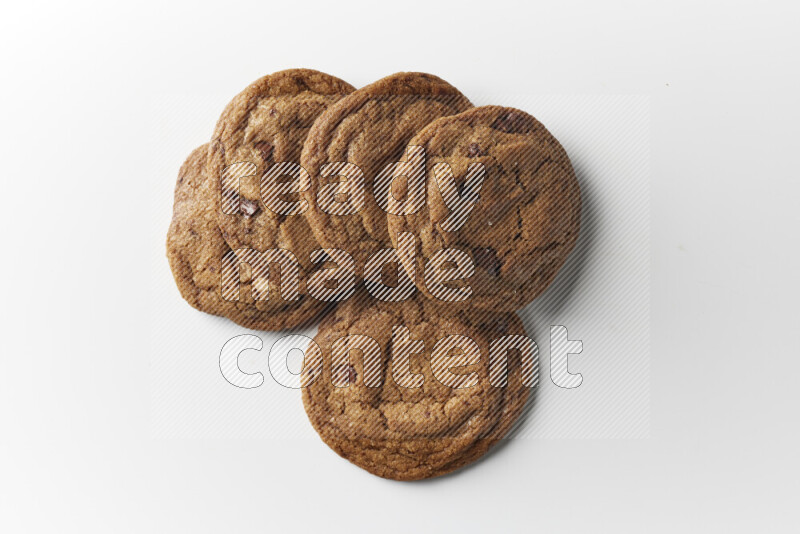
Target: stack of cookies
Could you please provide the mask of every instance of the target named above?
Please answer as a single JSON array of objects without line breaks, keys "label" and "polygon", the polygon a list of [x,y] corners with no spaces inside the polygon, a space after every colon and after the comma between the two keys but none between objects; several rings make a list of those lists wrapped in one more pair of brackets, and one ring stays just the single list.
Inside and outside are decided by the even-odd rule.
[{"label": "stack of cookies", "polygon": [[[311,424],[334,451],[373,474],[392,479],[412,480],[442,475],[476,460],[507,433],[528,399],[533,347],[517,343],[526,334],[516,312],[547,289],[574,246],[579,230],[580,192],[570,161],[561,145],[535,118],[520,110],[495,106],[475,107],[455,88],[433,74],[397,73],[357,90],[338,78],[314,70],[294,69],[262,77],[235,97],[223,111],[209,143],[194,150],[180,169],[167,245],[169,262],[181,295],[194,307],[256,330],[287,330],[321,322],[313,344],[317,359],[305,357],[303,400]],[[489,356],[499,343],[510,348],[502,380],[497,381]],[[444,360],[453,372],[448,380],[441,371]],[[296,280],[294,290],[285,288],[286,279]],[[398,364],[400,346],[407,359]]]}]

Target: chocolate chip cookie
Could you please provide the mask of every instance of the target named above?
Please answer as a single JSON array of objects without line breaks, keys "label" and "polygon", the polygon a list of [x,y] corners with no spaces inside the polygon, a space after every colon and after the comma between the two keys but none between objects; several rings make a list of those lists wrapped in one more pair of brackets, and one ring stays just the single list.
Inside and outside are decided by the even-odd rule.
[{"label": "chocolate chip cookie", "polygon": [[[533,350],[497,350],[490,366],[490,342],[495,341],[496,347],[508,348],[510,339],[525,339],[523,326],[516,314],[453,312],[431,300],[416,298],[399,303],[351,300],[341,305],[323,320],[315,340],[321,350],[321,363],[305,365],[303,377],[308,384],[303,390],[303,402],[310,421],[325,443],[344,458],[378,476],[399,480],[413,480],[439,476],[475,461],[506,434],[522,411],[530,390],[535,358]],[[507,366],[493,366],[502,360]]]},{"label": "chocolate chip cookie", "polygon": [[[331,105],[355,89],[347,83],[326,73],[305,69],[291,69],[262,77],[236,96],[224,110],[216,126],[207,163],[209,175],[216,178],[211,197],[218,216],[223,238],[233,249],[250,248],[261,251],[278,248],[290,251],[305,268],[310,268],[310,252],[319,247],[302,215],[303,206],[297,190],[308,185],[308,178],[299,166],[302,146],[315,119]],[[262,177],[266,178],[262,192]]]},{"label": "chocolate chip cookie", "polygon": [[373,178],[389,164],[404,160],[406,146],[415,133],[434,119],[458,113],[473,106],[457,89],[436,76],[420,73],[396,73],[356,91],[332,105],[317,119],[310,131],[302,152],[301,165],[311,174],[311,188],[303,194],[310,206],[305,213],[317,241],[326,247],[344,250],[354,257],[359,268],[373,251],[390,245],[385,212],[376,201],[373,189]]},{"label": "chocolate chip cookie", "polygon": [[[525,112],[508,107],[484,106],[436,120],[423,129],[409,142],[409,146],[424,147],[427,167],[427,201],[423,210],[405,217],[388,215],[388,226],[395,243],[399,232],[411,232],[419,242],[416,258],[401,257],[407,270],[416,265],[416,285],[429,297],[434,298],[424,281],[425,264],[442,248],[455,248],[470,256],[474,265],[474,274],[465,280],[452,283],[454,287],[468,284],[471,295],[466,300],[448,305],[507,311],[521,309],[544,291],[553,280],[574,246],[578,236],[581,204],[579,186],[565,150],[540,122]],[[440,269],[448,267],[432,262],[430,268]],[[473,203],[474,207],[469,213],[466,206]],[[478,184],[483,171],[483,183]]]},{"label": "chocolate chip cookie", "polygon": [[[218,217],[209,198],[214,186],[206,172],[206,162],[209,146],[203,145],[192,152],[180,170],[176,186],[172,221],[167,235],[167,256],[177,285],[183,298],[198,310],[211,314],[225,316],[245,327],[261,330],[281,330],[300,326],[319,316],[324,309],[324,304],[301,293],[300,300],[290,302],[282,299],[276,284],[271,284],[269,300],[255,302],[252,297],[253,281],[247,276],[242,283],[243,295],[239,301],[229,301],[221,298],[221,260],[231,249],[223,238],[218,225]],[[300,286],[304,290],[304,278]]]}]

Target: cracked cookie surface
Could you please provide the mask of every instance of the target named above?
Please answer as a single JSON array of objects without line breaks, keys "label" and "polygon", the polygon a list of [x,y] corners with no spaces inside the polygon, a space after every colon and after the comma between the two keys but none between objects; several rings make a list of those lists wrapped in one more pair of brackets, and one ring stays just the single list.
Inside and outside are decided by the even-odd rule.
[{"label": "cracked cookie surface", "polygon": [[223,238],[218,225],[216,212],[208,199],[213,186],[206,173],[206,161],[209,145],[203,145],[192,152],[180,169],[176,185],[172,220],[167,237],[167,255],[174,278],[183,298],[198,310],[215,315],[225,316],[243,326],[259,330],[280,330],[302,326],[320,315],[325,309],[324,305],[308,296],[301,295],[300,300],[295,302],[282,301],[274,282],[270,287],[270,301],[254,301],[251,296],[252,283],[245,278],[242,299],[235,302],[224,300],[220,293],[220,270],[222,257],[231,250]]},{"label": "cracked cookie surface", "polygon": [[[299,193],[268,194],[262,199],[261,178],[274,164],[286,162],[299,165],[302,147],[312,125],[319,115],[334,103],[355,89],[349,84],[328,74],[308,69],[291,69],[262,77],[236,96],[223,111],[213,134],[207,165],[210,176],[217,177],[209,198],[218,214],[219,224],[224,239],[233,249],[250,248],[260,251],[277,248],[291,251],[304,268],[310,268],[309,252],[319,247],[305,219],[302,214],[280,214],[282,204],[300,201]],[[235,180],[222,187],[223,170],[230,165],[243,162],[252,164],[245,176],[239,177],[241,201],[236,205]],[[300,185],[296,174],[293,180],[286,174],[275,177],[276,181],[269,189],[281,189],[284,181],[294,181],[296,185]],[[227,204],[223,212],[223,201]]]},{"label": "cracked cookie surface", "polygon": [[[390,245],[385,212],[375,201],[373,183],[375,176],[389,164],[405,159],[405,149],[408,142],[418,131],[433,120],[469,109],[473,105],[455,87],[433,75],[421,73],[398,73],[384,78],[358,90],[337,102],[322,113],[311,129],[302,152],[302,165],[311,174],[311,187],[304,195],[310,206],[305,213],[317,241],[326,247],[342,249],[355,257],[357,265],[361,266],[370,253]],[[318,198],[320,190],[326,185],[344,180],[341,176],[321,176],[321,166],[338,162],[347,162],[358,166],[363,174],[364,191],[363,206],[357,213],[331,214],[321,207]],[[331,197],[348,196],[343,187],[340,193]]]},{"label": "cracked cookie surface", "polygon": [[[397,303],[352,299],[342,304],[323,320],[315,340],[322,352],[322,373],[303,390],[303,402],[310,421],[325,443],[342,457],[378,476],[399,480],[415,480],[443,475],[477,460],[505,435],[522,412],[530,390],[523,382],[518,353],[509,350],[507,386],[498,388],[489,381],[489,342],[509,334],[524,335],[524,328],[516,314],[451,311],[423,297]],[[392,329],[401,326],[408,328],[410,339],[424,341],[424,348],[412,347],[407,371],[422,379],[421,387],[404,387],[396,375],[399,371],[392,350]],[[434,351],[436,344],[448,336],[465,336],[473,340],[479,352],[478,360],[460,359],[458,354],[475,356],[474,349]],[[352,335],[369,337],[380,350],[377,354],[366,345],[334,349],[339,339]],[[452,368],[451,383],[441,374],[443,366]],[[303,372],[304,379],[312,375],[314,366],[307,365]],[[446,354],[456,359],[446,365]],[[478,377],[470,386],[470,376]],[[364,355],[371,352],[373,360]]]},{"label": "cracked cookie surface", "polygon": [[[579,186],[567,154],[557,140],[535,118],[520,110],[496,106],[484,106],[436,120],[423,129],[409,142],[409,146],[422,146],[426,152],[426,184],[427,202],[419,212],[405,217],[388,215],[388,225],[394,243],[399,232],[412,232],[419,242],[415,261],[407,256],[401,258],[408,272],[415,266],[417,287],[432,298],[423,280],[425,262],[442,248],[458,248],[471,257],[475,267],[473,275],[467,281],[473,293],[466,301],[447,305],[507,311],[519,310],[543,292],[553,280],[574,246],[578,236],[581,204]],[[448,232],[442,227],[450,212],[433,172],[434,165],[444,162],[450,165],[458,193],[465,194],[464,179],[470,164],[484,164],[485,177],[478,195],[479,200],[461,228]]]}]

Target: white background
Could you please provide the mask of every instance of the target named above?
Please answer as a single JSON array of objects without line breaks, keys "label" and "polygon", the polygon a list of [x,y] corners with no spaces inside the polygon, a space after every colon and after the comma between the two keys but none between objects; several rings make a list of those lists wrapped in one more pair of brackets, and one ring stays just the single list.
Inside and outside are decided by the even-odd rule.
[{"label": "white background", "polygon": [[[3,162],[2,363],[0,378],[0,532],[270,531],[292,527],[328,531],[497,530],[614,531],[793,531],[797,522],[799,394],[793,380],[800,367],[793,341],[798,318],[797,173],[794,157],[798,140],[797,7],[787,2],[561,2],[492,3],[341,3],[165,4],[15,4],[0,15],[0,153]],[[462,474],[424,483],[404,484],[378,479],[344,462],[315,440],[179,438],[153,436],[152,332],[153,310],[153,128],[166,94],[219,95],[186,120],[210,123],[230,96],[264,73],[297,66],[321,69],[359,86],[398,70],[435,72],[471,96],[506,92],[527,95],[648,95],[650,100],[650,240],[651,322],[649,439],[518,439]],[[161,149],[179,159],[193,146],[177,141]]]}]

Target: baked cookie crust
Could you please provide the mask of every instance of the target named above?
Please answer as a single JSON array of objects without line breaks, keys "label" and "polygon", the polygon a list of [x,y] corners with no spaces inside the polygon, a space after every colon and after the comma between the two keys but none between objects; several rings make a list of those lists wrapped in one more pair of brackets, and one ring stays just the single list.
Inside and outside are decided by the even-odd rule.
[{"label": "baked cookie crust", "polygon": [[[508,334],[524,335],[523,325],[515,314],[452,312],[424,299],[414,299],[398,303],[387,303],[379,301],[361,302],[354,299],[341,305],[323,320],[315,340],[323,352],[322,374],[303,390],[303,402],[310,421],[325,443],[344,458],[375,475],[396,480],[415,480],[443,475],[477,460],[505,435],[522,412],[530,390],[523,383],[515,353],[511,352],[507,387],[494,387],[489,380],[489,342]],[[449,335],[468,336],[480,348],[480,361],[461,368],[465,372],[477,372],[477,385],[455,389],[440,382],[433,372],[432,351],[437,342]],[[395,383],[391,350],[392,329],[397,326],[407,326],[412,339],[424,341],[424,351],[410,357],[409,370],[425,378],[420,388],[405,388]],[[365,358],[358,350],[351,351],[349,362],[334,361],[332,348],[337,339],[354,334],[373,338],[381,348],[382,384],[378,387],[366,386]],[[349,384],[339,388],[331,382],[335,376],[340,384],[343,376]],[[307,377],[311,374],[307,365],[303,375]]]},{"label": "baked cookie crust", "polygon": [[254,301],[251,295],[252,283],[246,278],[242,285],[244,297],[237,301],[223,300],[220,292],[222,256],[232,251],[223,238],[218,226],[217,215],[207,200],[213,186],[206,173],[206,162],[209,144],[194,149],[182,166],[176,183],[173,216],[167,237],[167,256],[176,283],[182,296],[190,305],[203,312],[229,318],[241,326],[258,330],[280,330],[300,327],[319,317],[325,309],[325,305],[302,293],[298,302],[280,301],[276,291],[271,289],[270,301]]},{"label": "baked cookie crust", "polygon": [[[375,176],[389,164],[405,159],[405,149],[408,142],[420,129],[437,118],[458,113],[472,107],[468,99],[449,83],[431,74],[402,72],[388,76],[356,91],[330,106],[315,122],[306,140],[301,157],[302,165],[311,175],[311,187],[304,195],[310,206],[305,213],[317,241],[326,247],[344,250],[353,256],[360,270],[370,253],[390,245],[386,215],[374,198],[373,183]],[[364,175],[364,206],[357,214],[333,215],[326,213],[317,200],[321,186],[342,180],[339,176],[322,177],[319,170],[324,164],[347,162],[358,166]]]},{"label": "baked cookie crust", "polygon": [[[278,213],[262,202],[261,177],[276,163],[290,163],[299,165],[302,148],[312,124],[330,106],[354,90],[351,85],[331,75],[308,69],[290,69],[265,76],[251,84],[231,101],[220,116],[211,141],[207,166],[209,175],[217,178],[208,198],[218,216],[219,225],[224,239],[233,249],[250,248],[260,251],[277,248],[291,251],[304,268],[310,268],[309,252],[319,247],[302,213],[289,215]],[[222,183],[223,172],[229,165],[248,161],[255,167],[249,175],[239,178],[241,200],[236,213],[223,212],[223,198],[234,205],[225,206],[227,212],[235,208],[236,191],[231,186],[223,190]],[[298,193],[287,193],[275,196],[278,201],[293,202],[300,200]]]},{"label": "baked cookie crust", "polygon": [[[448,303],[454,307],[476,307],[487,310],[512,311],[521,309],[544,291],[551,283],[574,247],[579,233],[581,202],[579,185],[565,150],[540,122],[521,110],[498,106],[483,106],[436,120],[423,129],[409,142],[409,146],[423,147],[426,153],[427,201],[422,210],[407,217],[388,215],[388,225],[395,244],[399,232],[411,232],[419,242],[416,258],[400,257],[408,271],[416,263],[417,287],[433,299],[424,283],[422,273],[426,262],[434,253],[443,248],[457,248],[471,255],[476,273],[468,280],[473,292],[467,301]],[[464,179],[470,164],[481,163],[485,168],[485,178],[478,195],[479,200],[462,227],[454,231],[447,231],[441,226],[450,213],[432,169],[439,162],[449,163],[459,191],[464,194]]]}]

